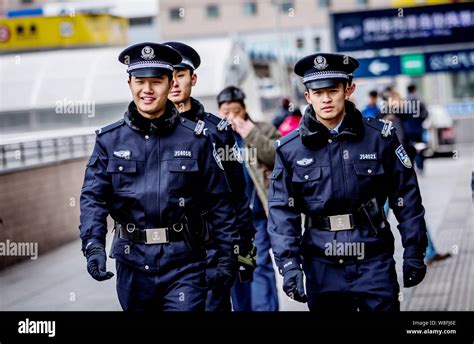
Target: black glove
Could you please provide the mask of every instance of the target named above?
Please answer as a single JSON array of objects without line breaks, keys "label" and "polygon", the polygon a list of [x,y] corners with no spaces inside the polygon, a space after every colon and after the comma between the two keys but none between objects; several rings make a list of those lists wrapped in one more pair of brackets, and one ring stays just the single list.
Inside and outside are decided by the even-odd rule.
[{"label": "black glove", "polygon": [[303,273],[298,262],[293,259],[291,259],[284,263],[280,271],[283,276],[283,289],[287,296],[296,301],[303,303],[307,303],[307,297],[304,290]]},{"label": "black glove", "polygon": [[256,265],[257,248],[252,244],[251,248],[243,255],[238,255],[238,274],[240,282],[249,282],[253,280],[253,273],[255,269]]},{"label": "black glove", "polygon": [[405,258],[403,262],[403,282],[405,288],[409,288],[417,285],[424,279],[426,272],[426,266],[423,260],[424,259]]},{"label": "black glove", "polygon": [[88,246],[85,250],[85,254],[87,261],[87,270],[89,273],[95,280],[100,281],[108,280],[114,276],[114,272],[106,271],[106,254],[104,246],[102,244],[96,243]]},{"label": "black glove", "polygon": [[230,275],[222,272],[216,272],[216,274],[212,277],[207,279],[208,283],[208,289],[211,290],[215,290],[217,291],[230,289],[232,286],[234,282],[234,278]]}]

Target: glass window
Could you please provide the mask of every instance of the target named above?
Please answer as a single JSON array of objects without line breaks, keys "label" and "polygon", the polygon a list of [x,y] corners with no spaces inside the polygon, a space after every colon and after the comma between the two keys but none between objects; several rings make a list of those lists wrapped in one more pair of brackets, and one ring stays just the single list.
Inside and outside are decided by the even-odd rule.
[{"label": "glass window", "polygon": [[321,46],[320,37],[316,36],[315,38],[314,36],[314,49],[315,51],[319,51],[321,50]]},{"label": "glass window", "polygon": [[243,4],[243,12],[245,16],[255,16],[257,13],[257,6],[256,2],[252,1],[248,1]]},{"label": "glass window", "polygon": [[453,97],[457,99],[465,99],[474,97],[474,71],[460,71],[452,74],[453,86]]},{"label": "glass window", "polygon": [[294,8],[294,6],[293,1],[287,0],[285,0],[280,2],[280,11],[284,13],[288,13],[290,10],[290,9]]},{"label": "glass window", "polygon": [[185,9],[176,7],[177,8],[171,8],[169,11],[170,19],[173,21],[178,21],[183,19],[184,17],[184,10]]},{"label": "glass window", "polygon": [[206,11],[207,17],[212,18],[217,18],[219,15],[219,9],[218,5],[212,4],[206,6]]},{"label": "glass window", "polygon": [[330,6],[330,0],[319,0],[319,7],[324,8],[326,8]]},{"label": "glass window", "polygon": [[297,49],[301,49],[304,48],[304,40],[301,38],[297,38],[296,43],[296,45]]}]

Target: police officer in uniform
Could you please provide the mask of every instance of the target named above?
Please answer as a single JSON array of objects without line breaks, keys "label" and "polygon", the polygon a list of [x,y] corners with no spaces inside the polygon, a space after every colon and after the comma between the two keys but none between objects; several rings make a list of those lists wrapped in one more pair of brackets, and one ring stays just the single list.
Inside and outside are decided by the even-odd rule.
[{"label": "police officer in uniform", "polygon": [[[239,151],[228,122],[212,114],[205,111],[203,105],[197,100],[191,97],[191,92],[197,81],[195,70],[199,67],[201,62],[199,54],[190,46],[180,42],[166,42],[165,44],[177,50],[183,57],[182,61],[174,67],[174,83],[168,98],[173,102],[180,113],[181,117],[197,123],[195,132],[207,131],[220,156],[223,168],[232,191],[231,199],[236,215],[236,227],[241,237],[241,242],[235,244],[236,253],[238,253],[238,273],[239,281],[246,283],[251,280],[256,261],[256,250],[252,243],[255,231],[252,221],[252,214],[243,187],[245,180]],[[219,285],[209,290],[206,305],[206,311],[231,311],[230,294],[231,284],[223,288]],[[211,281],[216,272],[219,257],[216,251],[215,243],[209,237],[208,256],[208,267],[207,272]],[[235,311],[249,310],[237,300],[233,304]],[[250,299],[250,295],[242,295],[242,299]]]},{"label": "police officer in uniform", "polygon": [[87,166],[81,197],[80,235],[83,243],[82,248],[87,259],[87,270],[94,279],[101,281],[111,278],[114,274],[106,270],[105,238],[107,231],[106,217],[110,214],[115,222],[116,240],[113,247],[113,253],[116,259],[118,298],[123,309],[129,311],[204,311],[207,292],[206,266],[202,227],[192,221],[205,207],[212,227],[212,234],[219,252],[219,260],[214,283],[227,283],[235,278],[235,257],[232,244],[239,238],[234,226],[235,216],[229,200],[230,190],[220,165],[219,157],[214,152],[209,138],[203,133],[195,133],[195,123],[180,117],[173,103],[167,100],[172,83],[173,66],[182,60],[181,55],[171,47],[160,44],[146,42],[128,47],[119,55],[119,61],[128,65],[129,85],[133,99],[122,119],[97,131],[96,144]]},{"label": "police officer in uniform", "polygon": [[[393,256],[394,250],[394,239],[382,208],[387,197],[397,219],[404,249],[403,260],[403,279],[405,287],[413,287],[423,280],[426,270],[423,259],[427,242],[423,208],[419,188],[413,166],[390,123],[368,118],[364,119],[352,103],[348,101],[348,77],[360,64],[350,56],[318,53],[306,57],[297,62],[294,69],[296,74],[302,77],[307,90],[304,95],[309,104],[298,129],[278,141],[276,160],[269,192],[269,231],[276,262],[284,279],[283,288],[288,296],[299,302],[307,302],[311,311],[399,311],[398,295],[399,291]],[[304,214],[304,234],[301,228],[301,214]],[[306,293],[303,283],[303,270],[306,277]]]}]

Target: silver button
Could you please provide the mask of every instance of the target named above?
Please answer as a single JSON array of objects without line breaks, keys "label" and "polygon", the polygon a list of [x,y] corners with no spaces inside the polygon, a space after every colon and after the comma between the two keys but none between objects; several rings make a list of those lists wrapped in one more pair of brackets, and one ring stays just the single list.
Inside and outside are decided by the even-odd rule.
[{"label": "silver button", "polygon": [[148,140],[149,139],[149,135],[145,135],[145,139]]},{"label": "silver button", "polygon": [[146,264],[144,268],[146,269],[144,270],[149,270],[149,266],[147,265]]},{"label": "silver button", "polygon": [[332,143],[334,141],[332,139],[328,139],[328,143]]},{"label": "silver button", "polygon": [[308,174],[307,176],[306,174],[304,177],[305,180],[308,180],[309,178]]},{"label": "silver button", "polygon": [[367,171],[370,175],[373,171],[372,169],[368,169]]},{"label": "silver button", "polygon": [[343,259],[340,259],[339,262],[341,264],[345,263],[344,262]]},{"label": "silver button", "polygon": [[183,165],[181,166],[182,170],[185,170],[187,168],[185,167],[187,166]]},{"label": "silver button", "polygon": [[123,167],[121,166],[119,166],[118,169],[119,171],[123,171]]}]

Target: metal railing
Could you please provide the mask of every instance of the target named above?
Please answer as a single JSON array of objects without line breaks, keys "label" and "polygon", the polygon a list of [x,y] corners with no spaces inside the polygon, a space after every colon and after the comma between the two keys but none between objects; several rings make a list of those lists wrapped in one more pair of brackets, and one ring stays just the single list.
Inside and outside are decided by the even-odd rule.
[{"label": "metal railing", "polygon": [[71,136],[42,137],[34,140],[29,139],[22,141],[16,140],[17,142],[0,142],[0,158],[1,162],[0,169],[0,174],[14,170],[34,167],[35,166],[68,160],[88,157],[92,151],[95,140],[95,134],[82,134]]}]

